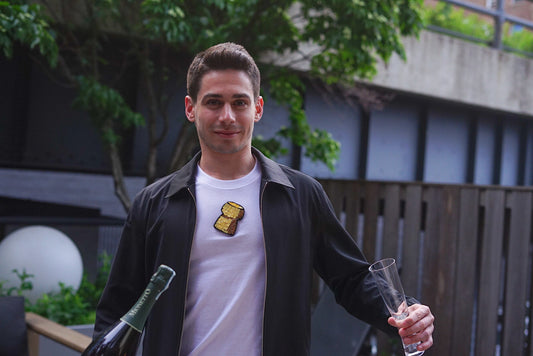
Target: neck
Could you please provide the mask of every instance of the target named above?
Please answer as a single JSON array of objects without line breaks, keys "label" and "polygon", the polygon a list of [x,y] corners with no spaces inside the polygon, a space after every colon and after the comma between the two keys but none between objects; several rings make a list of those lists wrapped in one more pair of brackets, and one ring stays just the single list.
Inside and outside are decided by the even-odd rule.
[{"label": "neck", "polygon": [[252,171],[255,165],[255,158],[249,149],[245,149],[238,153],[234,154],[213,153],[207,154],[202,153],[199,163],[202,170],[209,175],[217,179],[226,180],[230,180],[237,179],[246,175]]}]

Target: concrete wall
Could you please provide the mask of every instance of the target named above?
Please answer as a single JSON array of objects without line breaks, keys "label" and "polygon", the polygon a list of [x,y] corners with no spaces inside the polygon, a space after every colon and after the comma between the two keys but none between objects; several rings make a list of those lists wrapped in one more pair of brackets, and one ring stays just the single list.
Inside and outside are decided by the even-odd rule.
[{"label": "concrete wall", "polygon": [[379,64],[378,74],[370,83],[382,87],[404,92],[457,102],[515,114],[533,116],[533,60],[521,57],[448,36],[427,31],[423,31],[418,39],[410,37],[403,40],[408,61],[404,61],[398,56],[392,56],[388,64]]},{"label": "concrete wall", "polygon": [[[307,94],[306,109],[311,127],[329,130],[341,143],[342,151],[335,172],[331,172],[323,165],[303,158],[301,169],[308,174],[322,178],[355,179],[419,180],[462,183],[471,171],[473,184],[521,184],[516,172],[524,171],[526,185],[533,184],[533,92],[533,61],[453,38],[424,31],[419,39],[409,38],[404,39],[407,62],[393,56],[387,65],[382,65],[372,84],[401,93],[382,110],[370,112],[367,125],[362,125],[361,111],[345,103],[324,100],[319,94],[311,89]],[[112,178],[107,175],[0,168],[0,196],[21,198],[99,208],[104,215],[123,217],[124,212],[113,192]],[[43,140],[46,136],[68,141],[65,145],[69,150],[58,156],[72,164],[93,165],[90,157],[99,146],[85,144],[89,136],[83,120],[73,120],[74,111],[63,113],[50,110],[58,101],[38,101],[45,92],[54,92],[53,98],[67,96],[34,72],[30,78],[29,123],[26,134],[33,133],[36,140],[28,140],[33,152],[46,152],[54,147]],[[269,137],[282,125],[287,125],[287,111],[267,99],[265,115],[256,127],[256,133]],[[128,178],[128,188],[132,196],[144,186],[144,178]],[[51,133],[43,134],[33,116],[49,121]],[[517,161],[521,149],[517,144],[522,132],[526,132],[522,149],[527,150],[522,163]],[[83,138],[83,146],[91,149],[78,150],[71,137]],[[467,135],[469,119],[475,121],[475,135]],[[140,151],[132,155],[139,166],[145,162]],[[137,136],[134,148],[141,150],[144,146]],[[69,126],[57,116],[69,118],[75,125]],[[278,160],[285,164],[290,164],[290,155]],[[420,130],[420,123],[427,120],[426,130]],[[177,115],[182,115],[181,105],[176,105]],[[80,156],[87,156],[87,160],[75,163]],[[368,143],[361,142],[361,133],[367,137]],[[67,127],[70,131],[65,134],[62,127]],[[365,157],[366,163],[361,163],[361,156]],[[498,141],[500,130],[503,137]]]}]

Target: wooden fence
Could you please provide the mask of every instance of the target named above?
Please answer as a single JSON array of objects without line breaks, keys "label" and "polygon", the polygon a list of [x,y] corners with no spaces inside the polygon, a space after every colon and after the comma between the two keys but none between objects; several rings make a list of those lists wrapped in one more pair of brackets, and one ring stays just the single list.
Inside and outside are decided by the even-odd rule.
[{"label": "wooden fence", "polygon": [[413,296],[430,306],[436,317],[434,339],[435,345],[426,355],[448,356],[453,355],[490,356],[494,355],[511,356],[533,356],[530,304],[531,300],[532,238],[531,224],[533,189],[512,187],[357,181],[321,180],[323,185],[346,228],[358,241],[369,261],[384,257],[396,257],[406,293]]}]

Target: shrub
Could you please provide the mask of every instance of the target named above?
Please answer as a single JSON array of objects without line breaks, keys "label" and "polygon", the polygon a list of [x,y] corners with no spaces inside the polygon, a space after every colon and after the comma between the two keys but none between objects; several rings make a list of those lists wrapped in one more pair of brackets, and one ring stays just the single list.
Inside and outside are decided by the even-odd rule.
[{"label": "shrub", "polygon": [[524,29],[522,30],[513,32],[508,35],[504,36],[503,42],[506,46],[510,47],[526,52],[533,53],[533,33]]},{"label": "shrub", "polygon": [[[455,8],[450,3],[439,3],[432,7],[426,7],[423,12],[423,20],[426,25],[431,25],[456,32],[465,35],[479,39],[489,44],[493,40],[494,32],[494,21],[475,14],[468,14],[463,9]],[[504,25],[502,41],[505,46],[525,52],[533,53],[533,32],[526,29],[515,31],[510,31],[510,26],[508,22]]]},{"label": "shrub", "polygon": [[494,27],[489,20],[484,19],[477,15],[473,14],[468,14],[462,9],[455,9],[448,3],[439,3],[434,7],[427,7],[423,13],[423,18],[425,23],[453,31],[488,42],[493,39],[494,31]]},{"label": "shrub", "polygon": [[[92,324],[95,322],[95,310],[108,278],[111,262],[111,256],[105,253],[99,256],[100,264],[94,284],[90,280],[85,272],[77,292],[71,286],[67,286],[63,283],[59,282],[60,292],[44,293],[35,303],[30,303],[26,298],[25,307],[26,311],[31,311],[63,325]],[[0,296],[23,295],[25,290],[31,290],[33,286],[30,280],[34,275],[28,273],[24,270],[21,272],[13,270],[19,279],[21,284],[17,287],[12,287],[8,288],[4,287],[5,282],[0,282]]]}]

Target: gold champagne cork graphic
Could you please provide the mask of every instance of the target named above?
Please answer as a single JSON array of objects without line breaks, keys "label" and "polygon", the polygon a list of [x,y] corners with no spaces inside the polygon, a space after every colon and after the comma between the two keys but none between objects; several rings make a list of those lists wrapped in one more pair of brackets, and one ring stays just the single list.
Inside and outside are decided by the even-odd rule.
[{"label": "gold champagne cork graphic", "polygon": [[238,220],[242,219],[244,215],[244,207],[234,202],[229,201],[224,204],[221,209],[222,214],[219,216],[214,225],[216,229],[226,234],[230,235],[234,235],[237,227]]}]

